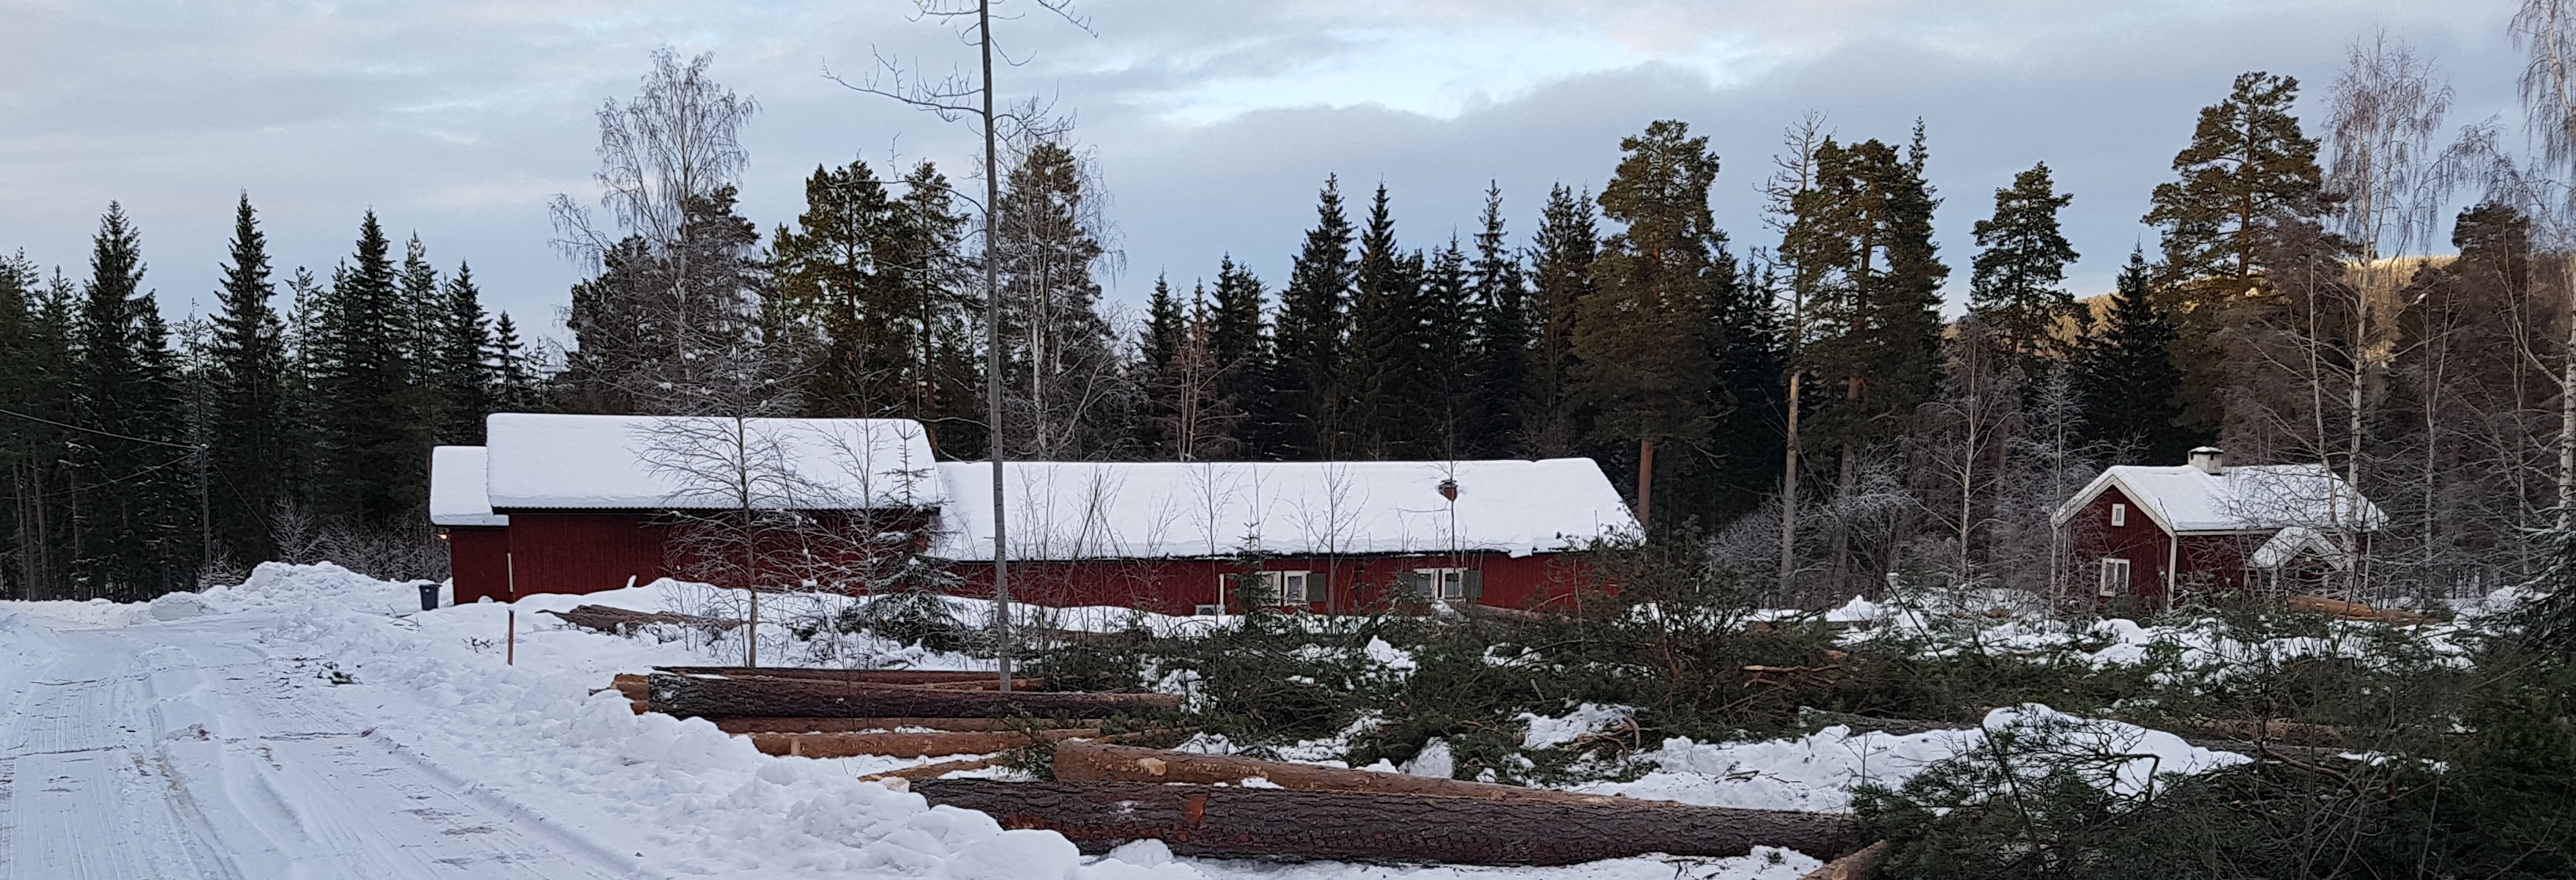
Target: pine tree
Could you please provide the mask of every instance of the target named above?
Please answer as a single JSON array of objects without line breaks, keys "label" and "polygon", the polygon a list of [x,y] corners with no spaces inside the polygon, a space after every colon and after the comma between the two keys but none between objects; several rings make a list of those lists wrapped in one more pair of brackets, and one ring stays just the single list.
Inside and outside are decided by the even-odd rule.
[{"label": "pine tree", "polygon": [[1573,341],[1582,396],[1599,408],[1596,435],[1635,443],[1637,468],[1633,494],[1640,522],[1650,525],[1657,441],[1694,442],[1707,433],[1713,378],[1707,335],[1713,321],[1713,288],[1731,282],[1731,267],[1716,263],[1725,236],[1714,225],[1707,196],[1720,166],[1705,137],[1690,137],[1686,123],[1665,120],[1651,123],[1643,134],[1622,139],[1623,159],[1599,198],[1603,216],[1626,227],[1608,238],[1592,268],[1598,290],[1580,302]]},{"label": "pine tree", "polygon": [[781,228],[774,238],[780,290],[800,312],[817,316],[824,340],[810,374],[805,401],[810,415],[839,417],[909,416],[927,365],[916,346],[922,331],[914,325],[924,311],[905,297],[911,292],[879,265],[896,233],[896,203],[865,161],[855,161],[840,169],[818,167],[805,183],[806,206],[794,229]]},{"label": "pine tree", "polygon": [[2191,141],[2171,164],[2179,179],[2156,186],[2144,222],[2161,230],[2164,261],[2160,289],[2179,333],[2174,357],[2187,376],[2184,423],[2200,432],[2215,432],[2223,415],[2217,392],[2226,382],[2218,341],[2225,306],[2268,289],[2266,258],[2281,245],[2282,226],[2316,214],[2323,173],[2317,162],[2318,142],[2303,135],[2292,110],[2298,91],[2297,79],[2250,71],[2235,78],[2229,97],[2202,110]]},{"label": "pine tree", "polygon": [[1531,365],[1533,334],[1530,293],[1519,255],[1506,246],[1499,187],[1490,183],[1469,271],[1473,318],[1469,354],[1474,395],[1481,407],[1480,420],[1472,428],[1468,453],[1481,458],[1508,454],[1522,448],[1529,431],[1526,415],[1533,394]]},{"label": "pine tree", "polygon": [[1350,302],[1355,283],[1350,248],[1355,234],[1343,210],[1336,177],[1329,177],[1319,196],[1316,226],[1308,231],[1283,294],[1274,332],[1275,367],[1269,384],[1272,399],[1265,407],[1271,422],[1256,427],[1262,440],[1256,444],[1272,457],[1287,459],[1336,459],[1344,456],[1341,419],[1344,392],[1340,380],[1350,317]]},{"label": "pine tree", "polygon": [[1578,392],[1576,373],[1579,360],[1575,342],[1580,306],[1594,291],[1593,265],[1601,245],[1590,194],[1554,185],[1533,240],[1531,278],[1535,291],[1536,305],[1522,453],[1538,457],[1561,457],[1579,454],[1590,431],[1590,412]]},{"label": "pine tree", "polygon": [[2125,451],[2135,460],[2170,462],[2183,460],[2190,436],[2177,426],[2184,378],[2173,362],[2171,350],[2177,334],[2162,308],[2152,300],[2153,270],[2141,251],[2135,251],[2120,275],[2107,315],[2088,337],[2074,365],[2073,380],[2081,405],[2081,433],[2087,442]]},{"label": "pine tree", "polygon": [[2042,163],[2016,175],[2011,187],[1996,190],[1993,216],[1974,225],[1975,242],[1982,250],[1972,259],[1971,309],[2028,375],[2038,375],[2046,362],[2062,357],[2065,349],[2059,334],[2061,325],[2076,316],[2073,296],[2061,287],[2067,266],[2079,257],[2060,231],[2057,212],[2071,202],[2073,196],[2056,193],[2048,166]]},{"label": "pine tree", "polygon": [[461,263],[445,283],[440,298],[443,309],[431,373],[443,406],[437,442],[449,445],[483,445],[485,417],[494,412],[494,370],[488,354],[492,333],[468,264]]},{"label": "pine tree", "polygon": [[316,479],[312,501],[324,518],[373,530],[414,521],[425,496],[427,454],[430,438],[403,350],[411,315],[402,298],[403,278],[389,255],[390,246],[372,210],[363,217],[352,261],[336,269],[313,328]]},{"label": "pine tree", "polygon": [[1799,251],[1804,261],[1825,271],[1811,312],[1818,337],[1804,349],[1805,369],[1829,385],[1814,396],[1813,447],[1841,447],[1848,472],[1851,456],[1899,434],[1918,405],[1929,399],[1937,376],[1941,326],[1939,289],[1949,270],[1939,262],[1929,223],[1938,201],[1922,175],[1924,155],[1919,127],[1916,142],[1902,158],[1896,149],[1874,139],[1846,146],[1828,139],[1817,151],[1818,186],[1799,197],[1782,249]]},{"label": "pine tree", "polygon": [[75,567],[88,595],[132,601],[187,585],[194,573],[193,543],[179,540],[186,518],[186,476],[197,452],[179,441],[182,424],[175,365],[153,294],[140,286],[144,271],[137,232],[118,204],[112,203],[93,242],[92,272],[73,323],[77,381],[75,413],[84,429],[73,440],[77,542]]},{"label": "pine tree", "polygon": [[276,556],[268,520],[279,504],[291,497],[287,482],[295,472],[293,457],[303,438],[288,421],[287,355],[284,328],[271,302],[276,293],[269,259],[253,207],[245,195],[239,200],[231,252],[210,333],[208,440],[214,523],[219,540],[235,561],[267,560]]}]

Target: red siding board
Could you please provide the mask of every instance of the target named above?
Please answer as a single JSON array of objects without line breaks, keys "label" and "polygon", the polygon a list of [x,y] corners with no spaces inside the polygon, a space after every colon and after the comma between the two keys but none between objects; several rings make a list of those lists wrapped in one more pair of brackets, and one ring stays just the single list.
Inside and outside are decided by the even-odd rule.
[{"label": "red siding board", "polygon": [[507,527],[487,526],[446,528],[455,603],[470,604],[488,597],[496,601],[507,601],[507,556],[509,552],[509,533]]},{"label": "red siding board", "polygon": [[517,597],[543,593],[586,594],[651,582],[665,575],[664,537],[667,529],[643,514],[514,514],[509,529],[510,562]]}]

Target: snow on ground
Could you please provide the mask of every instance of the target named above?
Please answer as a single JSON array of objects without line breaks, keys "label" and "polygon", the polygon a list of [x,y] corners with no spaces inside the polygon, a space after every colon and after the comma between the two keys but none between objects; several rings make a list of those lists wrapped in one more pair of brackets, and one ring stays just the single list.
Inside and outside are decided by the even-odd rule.
[{"label": "snow on ground", "polygon": [[[0,607],[0,690],[10,707],[0,760],[88,765],[82,796],[107,799],[83,808],[36,813],[45,792],[21,792],[14,814],[0,801],[0,832],[12,873],[41,876],[273,876],[300,871],[373,876],[927,877],[1068,880],[1318,880],[1561,877],[1602,880],[1795,878],[1816,860],[1775,850],[1724,860],[1621,859],[1556,869],[1356,866],[1175,859],[1158,846],[1131,846],[1109,857],[1083,858],[1053,832],[1004,831],[986,814],[937,806],[858,776],[886,768],[882,761],[767,756],[704,721],[634,714],[623,695],[601,689],[614,674],[660,665],[730,662],[688,639],[617,638],[564,627],[536,611],[599,603],[663,611],[680,585],[658,584],[587,596],[547,596],[419,611],[417,586],[373,580],[331,565],[262,565],[244,584],[162,604],[10,603]],[[37,740],[74,735],[125,738],[66,750]],[[124,816],[115,835],[86,826],[92,813]],[[515,665],[506,665],[511,612],[516,611]],[[78,653],[57,644],[77,635]]]}]

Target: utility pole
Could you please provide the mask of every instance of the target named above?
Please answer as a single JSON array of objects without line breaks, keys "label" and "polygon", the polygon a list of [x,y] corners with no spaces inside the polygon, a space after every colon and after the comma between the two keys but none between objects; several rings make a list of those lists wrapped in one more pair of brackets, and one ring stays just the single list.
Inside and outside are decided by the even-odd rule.
[{"label": "utility pole", "polygon": [[990,8],[991,0],[977,0],[977,21],[982,79],[981,91],[985,179],[983,263],[986,300],[987,334],[988,437],[992,472],[992,516],[994,605],[1000,692],[1011,691],[1014,637],[1008,580],[1005,503],[1001,321],[1002,316],[998,283],[996,210],[998,195],[996,120],[994,106],[993,59]]}]

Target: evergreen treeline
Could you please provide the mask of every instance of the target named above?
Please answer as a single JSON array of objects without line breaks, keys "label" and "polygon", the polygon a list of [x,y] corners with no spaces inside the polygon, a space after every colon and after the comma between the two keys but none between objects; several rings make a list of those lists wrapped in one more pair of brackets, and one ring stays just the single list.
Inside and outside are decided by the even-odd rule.
[{"label": "evergreen treeline", "polygon": [[481,443],[482,417],[497,408],[542,400],[538,376],[506,315],[488,321],[468,267],[438,271],[416,237],[398,254],[371,211],[361,219],[353,253],[323,283],[297,268],[281,292],[254,206],[246,195],[237,204],[234,236],[214,294],[214,313],[169,326],[147,281],[141,230],[113,203],[99,223],[86,276],[44,275],[21,252],[0,264],[0,452],[7,470],[0,576],[9,597],[135,600],[239,576],[244,565],[261,560],[334,558],[391,576],[439,576],[445,563],[424,519],[428,450],[433,443]]},{"label": "evergreen treeline", "polygon": [[[2495,179],[2453,223],[2457,259],[2421,258],[2442,194],[2384,156],[2429,157],[2440,106],[2371,98],[2437,88],[2402,49],[2356,50],[2321,138],[2292,116],[2297,80],[2248,72],[2203,113],[2141,221],[2157,241],[2130,254],[2114,290],[2080,301],[2064,280],[2077,256],[2056,218],[2074,198],[2038,163],[1993,192],[1964,258],[1933,239],[1933,152],[1923,124],[1891,138],[1842,136],[1811,116],[1769,158],[1767,221],[1755,240],[1716,227],[1710,208],[1723,163],[1684,122],[1659,120],[1629,138],[1599,193],[1557,186],[1524,207],[1489,187],[1481,213],[1456,232],[1405,218],[1401,192],[1322,179],[1312,223],[1271,280],[1224,255],[1200,278],[1160,274],[1140,315],[1107,304],[1100,280],[1119,260],[1095,162],[1062,125],[1032,124],[1005,145],[993,228],[939,167],[818,166],[805,183],[805,210],[766,234],[736,209],[745,154],[735,136],[758,109],[707,77],[708,61],[659,52],[639,98],[601,111],[605,232],[566,196],[554,204],[560,228],[597,271],[571,291],[560,368],[530,356],[510,315],[487,316],[468,267],[440,271],[417,239],[398,244],[370,213],[327,280],[300,268],[278,279],[246,198],[212,316],[166,328],[145,281],[139,232],[111,207],[85,278],[43,274],[22,256],[0,268],[0,349],[6,349],[10,591],[24,595],[144,595],[253,559],[311,557],[323,535],[418,535],[428,446],[479,441],[480,415],[499,409],[900,417],[928,424],[941,456],[980,459],[992,441],[986,394],[999,385],[1006,453],[1049,459],[1412,459],[1586,455],[1600,462],[1656,533],[1701,535],[1732,568],[1794,600],[1849,595],[1897,574],[2054,587],[2068,575],[2045,514],[2106,463],[2179,463],[2186,448],[2217,442],[2239,462],[2318,462],[2357,482],[2398,520],[2370,545],[2374,590],[2446,589],[2513,579],[2533,569],[2516,530],[2549,527],[2576,487],[2559,378],[2570,361],[2560,255],[2535,243],[2538,204]],[[1955,267],[1966,282],[1965,315],[1943,312]],[[1002,294],[995,314],[983,301],[988,267]]]}]

